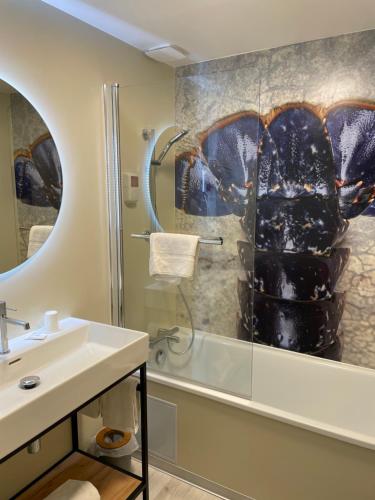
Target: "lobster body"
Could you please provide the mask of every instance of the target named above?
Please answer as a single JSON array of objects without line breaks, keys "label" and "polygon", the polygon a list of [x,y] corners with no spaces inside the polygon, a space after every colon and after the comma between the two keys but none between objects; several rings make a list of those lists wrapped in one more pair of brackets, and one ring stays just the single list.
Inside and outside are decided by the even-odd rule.
[{"label": "lobster body", "polygon": [[262,117],[250,111],[224,118],[200,135],[200,147],[177,157],[176,163],[176,206],[193,215],[238,215],[246,239],[238,242],[239,257],[244,271],[238,280],[237,289],[241,311],[237,318],[237,332],[240,339],[337,360],[341,359],[343,340],[339,327],[345,304],[345,294],[337,291],[337,285],[348,261],[350,250],[344,246],[345,234],[349,226],[349,219],[362,214],[370,216],[374,214],[375,178],[375,105],[357,101],[341,102],[327,109],[304,103],[287,104]]}]

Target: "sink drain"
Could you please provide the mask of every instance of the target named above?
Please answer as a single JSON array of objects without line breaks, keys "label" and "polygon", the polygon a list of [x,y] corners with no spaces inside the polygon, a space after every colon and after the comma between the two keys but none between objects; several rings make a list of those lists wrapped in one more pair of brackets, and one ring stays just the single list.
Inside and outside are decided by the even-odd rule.
[{"label": "sink drain", "polygon": [[19,383],[19,387],[22,389],[27,390],[32,389],[38,386],[40,383],[41,382],[40,377],[36,376],[29,376],[22,378]]}]

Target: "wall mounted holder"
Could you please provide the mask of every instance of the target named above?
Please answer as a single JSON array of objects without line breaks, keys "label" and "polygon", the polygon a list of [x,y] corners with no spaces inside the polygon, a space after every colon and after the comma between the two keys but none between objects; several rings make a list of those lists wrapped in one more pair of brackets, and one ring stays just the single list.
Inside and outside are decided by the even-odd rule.
[{"label": "wall mounted holder", "polygon": [[[223,245],[224,241],[222,237],[215,237],[211,238],[209,237],[207,238],[201,238],[199,239],[199,243],[203,244],[218,245]],[[146,231],[142,233],[135,233],[131,234],[131,237],[134,238],[149,240],[150,238],[150,234],[152,234],[148,231]]]}]

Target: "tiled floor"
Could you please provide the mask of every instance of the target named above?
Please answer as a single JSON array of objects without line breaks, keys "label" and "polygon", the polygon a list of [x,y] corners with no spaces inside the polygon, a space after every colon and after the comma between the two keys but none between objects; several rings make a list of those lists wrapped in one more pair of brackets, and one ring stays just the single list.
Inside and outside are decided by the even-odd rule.
[{"label": "tiled floor", "polygon": [[[150,490],[150,500],[217,500],[219,497],[208,493],[200,489],[182,481],[174,477],[162,472],[150,466],[149,470]],[[142,499],[141,495],[138,499]]]}]

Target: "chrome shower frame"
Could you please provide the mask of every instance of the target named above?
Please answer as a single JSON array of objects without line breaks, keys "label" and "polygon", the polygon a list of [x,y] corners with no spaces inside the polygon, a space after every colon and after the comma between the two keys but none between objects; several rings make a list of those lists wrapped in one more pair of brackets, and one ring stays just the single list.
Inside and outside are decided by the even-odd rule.
[{"label": "chrome shower frame", "polygon": [[108,246],[110,269],[110,281],[111,323],[116,326],[125,327],[124,310],[124,265],[123,234],[122,223],[123,219],[122,208],[122,197],[121,180],[122,176],[121,167],[120,142],[119,97],[119,83],[112,83],[110,84],[105,84],[103,89],[104,97],[105,134],[106,142],[106,171],[107,193],[108,227]]}]

